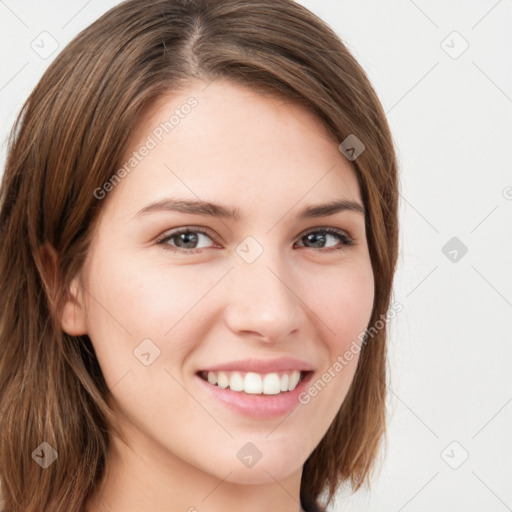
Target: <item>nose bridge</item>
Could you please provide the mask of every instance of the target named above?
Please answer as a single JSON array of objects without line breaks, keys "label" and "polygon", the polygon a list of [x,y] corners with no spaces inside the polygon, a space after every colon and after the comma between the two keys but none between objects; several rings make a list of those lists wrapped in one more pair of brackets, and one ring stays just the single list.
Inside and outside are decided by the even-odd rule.
[{"label": "nose bridge", "polygon": [[278,251],[265,247],[249,237],[236,248],[235,269],[230,273],[231,285],[227,322],[233,331],[251,331],[271,339],[278,339],[286,336],[299,327],[299,323],[301,315],[300,302],[293,292],[293,283],[287,284],[292,279],[282,258]]}]

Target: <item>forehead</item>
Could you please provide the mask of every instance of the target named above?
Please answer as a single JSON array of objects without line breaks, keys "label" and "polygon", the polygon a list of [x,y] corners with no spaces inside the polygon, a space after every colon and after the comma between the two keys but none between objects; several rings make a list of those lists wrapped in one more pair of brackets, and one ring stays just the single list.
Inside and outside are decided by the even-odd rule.
[{"label": "forehead", "polygon": [[128,149],[124,154],[122,165],[129,170],[109,195],[109,199],[123,215],[133,214],[148,203],[168,197],[177,197],[208,201],[229,205],[244,214],[250,207],[261,217],[267,207],[269,217],[275,217],[284,209],[288,210],[295,205],[301,210],[306,203],[344,199],[361,201],[356,173],[351,164],[341,153],[336,142],[321,120],[302,107],[288,100],[263,95],[241,86],[222,80],[216,80],[209,85],[202,83],[179,92],[160,97],[140,122],[132,134]]}]

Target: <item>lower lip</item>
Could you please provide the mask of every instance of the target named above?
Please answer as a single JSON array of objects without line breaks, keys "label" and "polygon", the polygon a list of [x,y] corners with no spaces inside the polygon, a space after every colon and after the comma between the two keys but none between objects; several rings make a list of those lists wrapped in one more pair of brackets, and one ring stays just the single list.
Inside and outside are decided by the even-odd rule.
[{"label": "lower lip", "polygon": [[274,418],[291,412],[299,403],[299,395],[304,391],[309,380],[312,378],[313,372],[308,372],[293,391],[283,392],[277,395],[251,394],[233,391],[228,388],[224,389],[212,384],[196,375],[204,389],[222,403],[237,412],[251,417],[262,418]]}]

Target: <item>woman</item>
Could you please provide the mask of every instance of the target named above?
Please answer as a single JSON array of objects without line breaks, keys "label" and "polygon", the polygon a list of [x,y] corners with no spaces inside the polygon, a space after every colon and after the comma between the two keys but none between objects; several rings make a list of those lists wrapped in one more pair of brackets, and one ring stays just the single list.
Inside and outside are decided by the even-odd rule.
[{"label": "woman", "polygon": [[27,101],[13,129],[0,197],[0,348],[0,474],[4,512],[73,510],[80,511],[323,511],[345,481],[355,490],[368,483],[385,430],[386,328],[381,319],[389,307],[398,248],[397,167],[392,139],[381,105],[364,72],[330,28],[304,8],[288,0],[154,0],[120,3],[76,37],[50,66]]}]

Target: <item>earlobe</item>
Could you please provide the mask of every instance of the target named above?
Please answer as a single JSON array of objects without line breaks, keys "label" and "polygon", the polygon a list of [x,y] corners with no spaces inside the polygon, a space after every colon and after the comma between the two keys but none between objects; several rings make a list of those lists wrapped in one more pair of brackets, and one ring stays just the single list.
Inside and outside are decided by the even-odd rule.
[{"label": "earlobe", "polygon": [[63,331],[71,335],[77,336],[87,334],[85,314],[85,309],[83,304],[78,276],[74,278],[67,292],[67,297],[62,307],[62,311],[55,311],[56,306],[55,299],[58,285],[57,280],[57,254],[54,248],[50,244],[46,243],[40,247],[40,255],[46,283],[46,289],[52,313],[59,322]]}]

